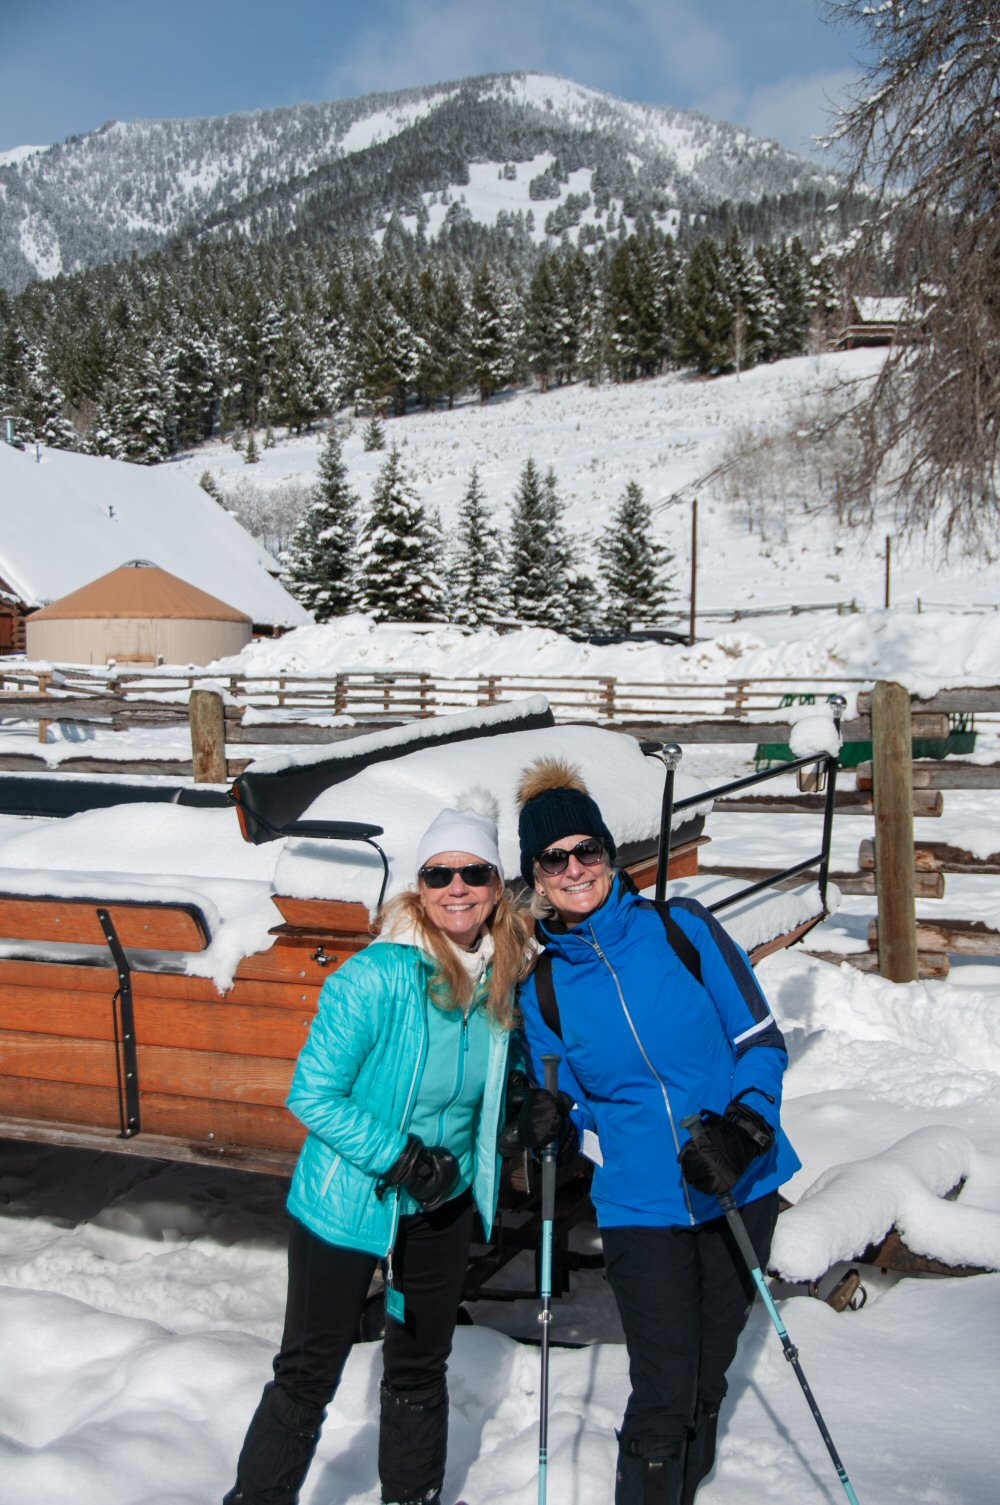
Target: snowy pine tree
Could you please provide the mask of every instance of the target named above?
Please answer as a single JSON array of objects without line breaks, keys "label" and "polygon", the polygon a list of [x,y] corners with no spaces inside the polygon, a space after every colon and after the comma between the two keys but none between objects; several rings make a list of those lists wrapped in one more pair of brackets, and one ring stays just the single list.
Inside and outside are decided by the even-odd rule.
[{"label": "snowy pine tree", "polygon": [[662,611],[674,590],[669,582],[668,567],[673,561],[672,553],[652,537],[652,512],[638,483],[633,480],[629,482],[608,527],[599,542],[600,570],[606,589],[604,617],[607,626],[616,631],[628,631],[633,622],[654,620]]},{"label": "snowy pine tree", "polygon": [[393,446],[376,479],[369,516],[359,548],[358,594],[360,607],[378,620],[423,621],[437,617],[443,595],[441,583],[433,567],[432,552],[424,511],[403,469],[399,447]]},{"label": "snowy pine tree", "polygon": [[363,449],[367,452],[376,452],[385,449],[385,426],[377,413],[372,415],[365,429],[363,437]]},{"label": "snowy pine tree", "polygon": [[349,487],[338,432],[331,424],[319,463],[319,479],[291,542],[289,553],[289,589],[321,622],[355,609],[354,559],[357,499]]},{"label": "snowy pine tree", "polygon": [[467,488],[463,496],[456,525],[449,574],[450,620],[468,626],[493,625],[505,612],[503,555],[501,539],[485,501],[477,466],[473,464]]},{"label": "snowy pine tree", "polygon": [[515,616],[528,623],[560,630],[567,623],[567,570],[569,547],[561,521],[562,505],[556,492],[554,472],[543,482],[533,459],[529,457],[523,468],[515,496],[508,540],[508,586],[512,611]]}]

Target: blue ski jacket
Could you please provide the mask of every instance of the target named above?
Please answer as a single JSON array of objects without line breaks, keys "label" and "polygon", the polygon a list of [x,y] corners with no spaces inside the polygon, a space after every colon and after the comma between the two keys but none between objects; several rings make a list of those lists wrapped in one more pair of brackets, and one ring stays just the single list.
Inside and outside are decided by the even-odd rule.
[{"label": "blue ski jacket", "polygon": [[[380,1201],[375,1194],[378,1180],[403,1151],[427,1055],[429,989],[435,962],[417,945],[378,940],[353,957],[323,983],[317,1014],[293,1075],[287,1105],[310,1130],[297,1163],[288,1199],[288,1210],[324,1241],[384,1257],[395,1243],[400,1198],[391,1192]],[[476,1126],[473,1159],[473,1195],[487,1233],[493,1225],[499,1190],[498,1135],[505,1098],[512,1034],[489,1015],[489,1046],[484,1097]]]},{"label": "blue ski jacket", "polygon": [[708,910],[691,899],[673,898],[669,911],[698,952],[703,980],[699,983],[670,946],[660,914],[618,880],[604,905],[573,929],[540,922],[538,934],[550,956],[562,1038],[545,1024],[532,975],[521,987],[520,1004],[532,1080],[542,1081],[541,1055],[560,1055],[559,1086],[573,1097],[576,1130],[596,1133],[603,1162],[594,1172],[592,1195],[600,1226],[693,1226],[721,1215],[717,1200],[686,1185],[676,1158],[689,1137],[681,1120],[706,1108],[721,1113],[737,1095],[777,1130],[772,1150],[753,1161],[733,1190],[738,1205],[772,1192],[796,1171],[800,1163],[779,1124],[782,1076],[787,1060],[784,1042],[746,956]]}]

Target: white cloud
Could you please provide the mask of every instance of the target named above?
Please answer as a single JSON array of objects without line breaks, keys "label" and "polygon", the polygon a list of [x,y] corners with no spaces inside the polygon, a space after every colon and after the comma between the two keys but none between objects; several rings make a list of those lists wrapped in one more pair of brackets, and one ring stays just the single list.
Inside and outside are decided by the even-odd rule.
[{"label": "white cloud", "polygon": [[818,147],[816,139],[829,133],[833,122],[833,111],[857,76],[856,70],[840,69],[801,75],[792,74],[776,82],[749,88],[731,85],[711,90],[698,100],[695,107],[707,114],[744,126],[757,136],[776,139],[793,151],[836,165],[836,158]]}]

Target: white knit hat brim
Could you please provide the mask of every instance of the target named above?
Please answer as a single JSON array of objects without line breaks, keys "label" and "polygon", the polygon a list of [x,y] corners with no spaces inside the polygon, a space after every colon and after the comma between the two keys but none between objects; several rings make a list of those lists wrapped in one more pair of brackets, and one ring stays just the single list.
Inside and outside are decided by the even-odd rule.
[{"label": "white knit hat brim", "polygon": [[417,870],[423,867],[431,857],[443,853],[466,853],[492,865],[503,881],[504,875],[498,845],[498,834],[495,822],[470,810],[445,809],[436,817],[422,837],[417,850]]}]

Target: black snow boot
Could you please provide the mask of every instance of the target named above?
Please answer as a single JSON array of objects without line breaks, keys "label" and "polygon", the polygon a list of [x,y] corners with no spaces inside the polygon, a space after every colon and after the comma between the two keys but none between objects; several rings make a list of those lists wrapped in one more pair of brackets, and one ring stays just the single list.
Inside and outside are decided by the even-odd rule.
[{"label": "black snow boot", "polygon": [[689,1435],[684,1465],[681,1505],[693,1505],[697,1488],[714,1468],[719,1414],[718,1405],[709,1410],[699,1401],[694,1426]]},{"label": "black snow boot", "polygon": [[246,1436],[237,1466],[237,1482],[224,1498],[223,1505],[297,1505],[300,1490],[309,1468],[318,1442],[325,1411],[296,1401],[275,1382],[266,1385]]},{"label": "black snow boot", "polygon": [[683,1481],[683,1460],[685,1445],[683,1439],[672,1439],[656,1442],[645,1439],[625,1442],[620,1437],[616,1479],[615,1505],[681,1505]]},{"label": "black snow boot", "polygon": [[378,1464],[384,1505],[438,1505],[445,1474],[448,1430],[448,1397],[446,1381],[443,1376],[425,1387],[404,1391],[391,1387],[383,1380],[381,1387],[381,1417]]}]

